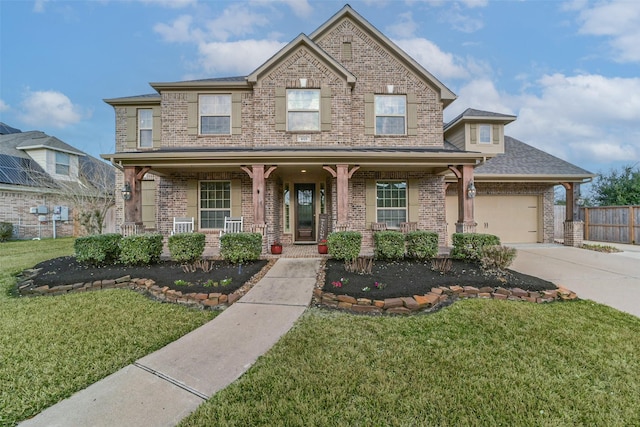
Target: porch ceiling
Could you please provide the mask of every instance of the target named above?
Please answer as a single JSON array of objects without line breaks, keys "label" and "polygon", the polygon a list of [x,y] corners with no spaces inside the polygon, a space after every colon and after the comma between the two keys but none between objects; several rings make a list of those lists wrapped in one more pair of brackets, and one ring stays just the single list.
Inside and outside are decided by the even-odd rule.
[{"label": "porch ceiling", "polygon": [[340,164],[359,165],[361,170],[429,170],[439,173],[448,169],[448,165],[479,164],[485,160],[485,155],[473,152],[453,152],[444,150],[405,148],[328,149],[263,149],[222,150],[212,149],[172,150],[164,150],[141,152],[124,152],[100,155],[118,167],[131,166],[150,167],[153,172],[161,175],[174,173],[179,170],[206,171],[214,171],[237,170],[238,167],[259,164],[278,166],[282,170],[291,170]]}]

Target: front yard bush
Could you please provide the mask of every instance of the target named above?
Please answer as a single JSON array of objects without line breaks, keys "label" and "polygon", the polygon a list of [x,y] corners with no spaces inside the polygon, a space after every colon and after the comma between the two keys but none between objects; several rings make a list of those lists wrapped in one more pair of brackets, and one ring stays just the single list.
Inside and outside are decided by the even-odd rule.
[{"label": "front yard bush", "polygon": [[374,240],[374,254],[376,259],[385,260],[394,260],[403,259],[405,254],[405,238],[404,234],[394,231],[380,231],[373,234]]},{"label": "front yard bush", "polygon": [[163,248],[163,238],[162,234],[150,233],[145,234],[133,235],[122,238],[119,245],[120,249],[120,261],[126,265],[147,265],[158,262]]},{"label": "front yard bush", "polygon": [[500,245],[500,240],[497,236],[489,234],[471,233],[453,233],[453,248],[450,255],[452,258],[479,262],[482,255],[482,249],[487,246],[491,246]]},{"label": "front yard bush", "polygon": [[424,231],[413,231],[406,234],[407,257],[422,260],[427,260],[436,257],[438,253],[438,235],[436,232]]},{"label": "front yard bush", "polygon": [[0,222],[0,242],[2,242],[8,240],[12,237],[13,231],[13,226],[11,223],[5,222]]},{"label": "front yard bush", "polygon": [[202,256],[205,248],[205,234],[201,233],[179,233],[169,237],[168,242],[168,248],[172,259],[178,262],[184,263],[193,262]]},{"label": "front yard bush", "polygon": [[76,259],[80,262],[88,263],[94,265],[102,265],[114,263],[118,261],[120,254],[120,249],[119,244],[123,236],[114,232],[107,234],[99,234],[80,237],[75,240],[74,247]]},{"label": "front yard bush", "polygon": [[231,262],[232,263],[241,263],[247,261],[258,260],[262,251],[262,233],[249,233],[243,232],[241,233],[231,233],[225,234],[221,237],[220,242],[221,247],[220,252],[222,258]]},{"label": "front yard bush", "polygon": [[482,250],[481,258],[480,260],[482,268],[486,270],[498,270],[503,271],[507,269],[512,263],[515,260],[517,252],[515,248],[498,245],[493,245],[491,246],[485,246]]},{"label": "front yard bush", "polygon": [[334,259],[348,261],[353,261],[358,257],[360,252],[362,239],[362,234],[354,231],[343,231],[339,232],[330,233],[327,239],[327,242],[329,253]]}]

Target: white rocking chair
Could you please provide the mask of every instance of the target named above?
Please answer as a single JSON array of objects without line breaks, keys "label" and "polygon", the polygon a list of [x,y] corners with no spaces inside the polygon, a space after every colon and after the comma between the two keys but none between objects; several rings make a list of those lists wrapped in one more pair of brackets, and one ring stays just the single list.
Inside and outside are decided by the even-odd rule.
[{"label": "white rocking chair", "polygon": [[180,233],[190,233],[194,231],[194,217],[174,217],[173,222],[173,226],[172,235]]}]

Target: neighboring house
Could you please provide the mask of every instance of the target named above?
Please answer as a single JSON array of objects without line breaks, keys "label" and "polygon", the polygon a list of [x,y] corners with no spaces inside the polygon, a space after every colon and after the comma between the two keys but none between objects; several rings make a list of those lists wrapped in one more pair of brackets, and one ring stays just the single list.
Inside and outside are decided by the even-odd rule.
[{"label": "neighboring house", "polygon": [[592,174],[504,135],[504,126],[515,120],[515,116],[468,110],[443,128],[443,110],[455,100],[455,94],[347,5],[310,35],[301,34],[248,76],[150,84],[157,93],[104,100],[114,107],[116,119],[116,153],[101,155],[119,168],[118,187],[127,186],[133,196],[127,201],[118,198],[117,222],[139,222],[169,236],[174,217],[195,217],[195,229],[206,234],[208,244],[216,245],[226,216],[243,216],[245,229],[264,232],[266,244],[278,239],[286,244],[315,242],[327,232],[346,229],[363,232],[363,246],[372,246],[372,224],[386,223],[387,229],[400,229],[402,223],[415,223],[418,229],[438,232],[442,246],[453,231],[495,233],[505,242],[551,242],[553,238],[553,186],[564,184],[570,201],[579,184],[592,178]]},{"label": "neighboring house", "polygon": [[[24,132],[0,123],[0,211],[0,222],[8,222],[14,225],[14,238],[23,239],[61,237],[73,236],[82,233],[74,216],[83,207],[75,206],[83,194],[95,194],[95,185],[108,185],[113,189],[115,177],[112,167],[104,162],[94,158],[56,138],[39,131],[30,131]],[[112,225],[111,231],[116,231]]]}]

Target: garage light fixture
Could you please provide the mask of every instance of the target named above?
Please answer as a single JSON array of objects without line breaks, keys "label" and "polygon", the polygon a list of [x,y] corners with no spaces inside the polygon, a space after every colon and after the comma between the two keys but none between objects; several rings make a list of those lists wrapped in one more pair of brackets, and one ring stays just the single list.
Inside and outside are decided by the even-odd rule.
[{"label": "garage light fixture", "polygon": [[476,189],[473,180],[469,182],[467,190],[467,194],[468,198],[474,198],[476,195]]}]

